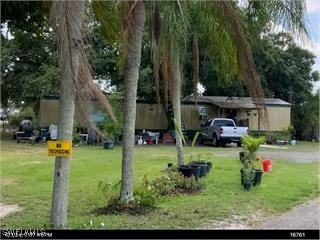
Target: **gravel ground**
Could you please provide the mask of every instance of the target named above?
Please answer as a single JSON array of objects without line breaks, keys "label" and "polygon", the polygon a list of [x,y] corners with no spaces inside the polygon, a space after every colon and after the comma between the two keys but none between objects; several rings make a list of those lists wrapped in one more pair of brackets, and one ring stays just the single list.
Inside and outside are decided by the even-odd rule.
[{"label": "gravel ground", "polygon": [[268,229],[320,229],[320,197],[309,201],[296,207],[290,211],[284,214],[276,216],[272,216],[265,219],[257,225],[257,228]]},{"label": "gravel ground", "polygon": [[320,198],[315,198],[317,199],[310,200],[302,204],[283,214],[276,215],[270,216],[266,216],[260,212],[246,216],[234,215],[227,219],[219,221],[210,221],[202,225],[199,229],[296,229],[294,230],[303,229],[320,229]]},{"label": "gravel ground", "polygon": [[[210,221],[202,225],[199,229],[320,229],[320,197],[306,202],[281,215],[266,216],[260,212],[247,216],[232,215],[230,218],[219,221]],[[257,153],[265,159],[269,158],[276,161],[279,160],[286,160],[300,163],[315,162],[320,161],[319,151],[305,152],[300,152],[282,151],[280,148],[279,151],[260,151]],[[238,157],[240,149],[234,147],[234,151],[228,151],[215,154],[217,156],[225,156]]]},{"label": "gravel ground", "polygon": [[[281,151],[282,150],[276,151],[266,151],[260,150],[262,151],[258,151],[258,155],[262,156],[265,160],[269,158],[273,160],[285,160],[292,161],[300,163],[315,162],[320,161],[320,158],[319,151],[305,152],[301,152]],[[229,151],[216,153],[215,156],[224,156],[224,157],[228,156],[233,157],[238,157],[241,150],[242,149],[236,148],[234,148],[234,151]]]}]

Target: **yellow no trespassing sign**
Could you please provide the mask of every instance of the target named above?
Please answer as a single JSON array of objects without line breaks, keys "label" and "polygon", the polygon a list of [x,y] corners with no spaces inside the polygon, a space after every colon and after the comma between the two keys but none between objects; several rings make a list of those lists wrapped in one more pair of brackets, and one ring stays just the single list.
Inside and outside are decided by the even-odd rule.
[{"label": "yellow no trespassing sign", "polygon": [[72,152],[72,141],[47,141],[48,156],[54,156],[67,157],[71,156]]}]

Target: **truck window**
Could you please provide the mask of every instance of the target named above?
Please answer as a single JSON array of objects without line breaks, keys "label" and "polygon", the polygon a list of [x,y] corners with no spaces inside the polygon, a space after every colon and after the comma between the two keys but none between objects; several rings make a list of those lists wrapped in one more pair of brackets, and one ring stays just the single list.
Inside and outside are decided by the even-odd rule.
[{"label": "truck window", "polygon": [[211,125],[212,119],[211,119],[207,121],[204,126],[207,127]]},{"label": "truck window", "polygon": [[214,126],[226,126],[235,127],[235,125],[233,121],[229,120],[215,120],[214,122]]}]

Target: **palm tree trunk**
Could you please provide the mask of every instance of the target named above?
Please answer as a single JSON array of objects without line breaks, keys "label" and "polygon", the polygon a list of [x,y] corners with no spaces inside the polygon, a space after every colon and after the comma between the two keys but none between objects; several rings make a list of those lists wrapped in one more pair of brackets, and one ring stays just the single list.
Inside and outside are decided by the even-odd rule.
[{"label": "palm tree trunk", "polygon": [[[181,77],[180,60],[180,56],[179,49],[176,43],[173,43],[173,51],[172,49],[173,57],[173,78],[174,78],[173,82],[172,101],[174,116],[176,123],[181,130],[181,105],[180,101],[181,97]],[[177,160],[178,167],[179,166],[184,164],[183,148],[182,143],[182,139],[178,131],[176,129],[175,133],[176,137]]]},{"label": "palm tree trunk", "polygon": [[[63,140],[72,141],[73,124],[75,104],[74,103],[74,83],[78,77],[80,50],[82,46],[81,33],[80,31],[82,23],[85,5],[85,1],[54,1],[52,6],[51,13],[55,21],[54,23],[54,27],[58,37],[58,40],[60,63],[62,71],[62,77],[60,91],[58,134],[58,140]],[[51,220],[54,229],[63,229],[67,227],[68,192],[68,184],[70,168],[70,162],[71,158],[67,157],[56,157],[55,164],[52,203],[51,216]]]},{"label": "palm tree trunk", "polygon": [[136,103],[137,87],[139,75],[139,70],[141,58],[142,37],[144,29],[145,15],[145,6],[143,1],[137,1],[133,10],[133,23],[128,36],[128,45],[127,56],[125,64],[124,75],[125,95],[124,100],[123,136],[122,157],[122,176],[120,196],[120,201],[128,203],[132,199],[133,193],[133,170],[134,148],[135,121],[136,119]]}]

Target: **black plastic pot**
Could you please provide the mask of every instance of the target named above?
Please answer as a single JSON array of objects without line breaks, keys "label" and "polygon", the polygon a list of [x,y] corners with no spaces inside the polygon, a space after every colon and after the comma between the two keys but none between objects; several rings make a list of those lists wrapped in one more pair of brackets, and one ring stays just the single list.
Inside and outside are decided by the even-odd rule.
[{"label": "black plastic pot", "polygon": [[252,181],[246,180],[245,179],[243,186],[245,190],[249,190],[252,186]]},{"label": "black plastic pot", "polygon": [[263,174],[262,170],[256,169],[255,168],[254,173],[253,186],[259,185],[261,184],[262,174]]},{"label": "black plastic pot", "polygon": [[200,177],[206,176],[207,172],[207,164],[205,163],[191,163],[190,166],[195,167],[200,167],[199,177],[202,178]]},{"label": "black plastic pot", "polygon": [[241,177],[241,185],[243,185],[246,190],[248,190],[252,187],[248,185],[251,185],[256,186],[261,184],[262,174],[263,174],[262,170],[257,169],[253,170],[252,169],[252,174],[253,178],[251,179],[245,179],[244,169],[240,169]]},{"label": "black plastic pot", "polygon": [[241,185],[244,185],[244,173],[243,169],[240,169],[241,183]]},{"label": "black plastic pot", "polygon": [[198,180],[199,179],[200,167],[196,166],[186,165],[181,165],[178,169],[181,174],[185,177],[186,177],[190,178],[188,177],[194,176],[195,180]]},{"label": "black plastic pot", "polygon": [[245,154],[244,152],[239,152],[239,157],[241,162],[244,162],[244,158]]},{"label": "black plastic pot", "polygon": [[212,167],[212,162],[207,162],[207,173],[209,173],[211,171]]},{"label": "black plastic pot", "polygon": [[103,144],[103,148],[106,149],[113,149],[114,147],[114,142],[110,141],[104,141]]}]

